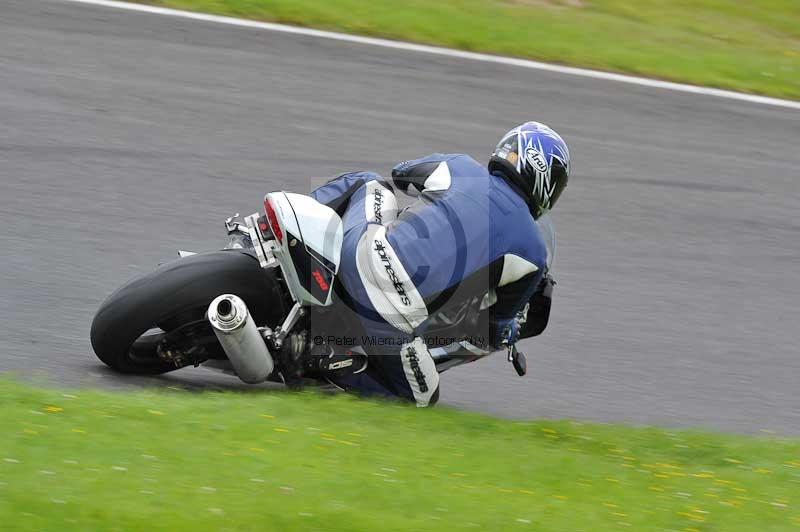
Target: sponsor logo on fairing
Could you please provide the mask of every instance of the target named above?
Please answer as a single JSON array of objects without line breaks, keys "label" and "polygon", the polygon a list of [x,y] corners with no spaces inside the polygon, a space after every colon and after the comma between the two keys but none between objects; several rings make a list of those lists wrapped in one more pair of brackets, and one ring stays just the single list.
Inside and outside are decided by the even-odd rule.
[{"label": "sponsor logo on fairing", "polygon": [[329,284],[325,280],[321,273],[317,270],[312,270],[312,276],[318,285],[323,291],[327,291],[329,288]]},{"label": "sponsor logo on fairing", "polygon": [[419,387],[420,392],[424,393],[429,390],[424,373],[420,367],[416,350],[409,345],[405,355],[409,363],[410,368]]},{"label": "sponsor logo on fairing", "polygon": [[400,300],[405,306],[409,306],[411,302],[403,284],[398,277],[391,263],[391,258],[386,251],[386,248],[382,241],[375,239],[374,242],[375,246],[374,250],[377,252],[378,256],[383,264],[385,270],[397,293],[400,297]]}]

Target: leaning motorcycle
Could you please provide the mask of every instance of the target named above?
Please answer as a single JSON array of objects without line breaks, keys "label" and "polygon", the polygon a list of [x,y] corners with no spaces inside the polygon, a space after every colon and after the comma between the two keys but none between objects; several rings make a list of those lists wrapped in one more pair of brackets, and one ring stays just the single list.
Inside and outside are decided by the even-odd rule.
[{"label": "leaning motorcycle", "polygon": [[[225,221],[230,243],[222,251],[203,253],[180,252],[180,257],[123,286],[107,298],[96,313],[91,328],[91,343],[98,358],[113,369],[128,374],[161,374],[188,366],[202,366],[234,375],[246,383],[286,382],[275,359],[288,335],[324,322],[326,330],[340,332],[348,327],[334,304],[343,235],[341,218],[335,211],[308,196],[286,192],[273,192],[264,197],[264,212],[240,218],[236,215]],[[482,304],[479,298],[428,319],[427,330],[438,337],[458,337],[474,332]],[[439,371],[473,360],[479,356],[452,358],[445,352],[434,358]],[[524,356],[509,345],[508,356],[520,375],[525,373]],[[326,374],[310,372],[305,377],[325,381]],[[364,354],[362,346],[354,345],[346,352]]]}]

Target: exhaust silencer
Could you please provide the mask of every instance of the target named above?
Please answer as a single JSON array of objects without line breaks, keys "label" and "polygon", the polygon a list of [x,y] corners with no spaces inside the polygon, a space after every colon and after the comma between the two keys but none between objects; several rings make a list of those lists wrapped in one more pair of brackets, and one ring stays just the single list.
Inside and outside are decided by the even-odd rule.
[{"label": "exhaust silencer", "polygon": [[242,381],[251,384],[264,382],[274,369],[274,362],[262,337],[243,300],[234,294],[223,294],[212,301],[207,312],[207,317],[214,331],[237,375]]}]

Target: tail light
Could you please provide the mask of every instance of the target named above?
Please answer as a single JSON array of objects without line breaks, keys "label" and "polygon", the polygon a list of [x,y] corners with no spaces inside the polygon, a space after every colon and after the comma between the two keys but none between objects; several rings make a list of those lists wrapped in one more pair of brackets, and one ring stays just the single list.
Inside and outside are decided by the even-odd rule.
[{"label": "tail light", "polygon": [[269,199],[265,197],[264,204],[265,210],[270,227],[271,231],[280,244],[282,244],[283,235],[279,225],[277,217],[274,209]]}]

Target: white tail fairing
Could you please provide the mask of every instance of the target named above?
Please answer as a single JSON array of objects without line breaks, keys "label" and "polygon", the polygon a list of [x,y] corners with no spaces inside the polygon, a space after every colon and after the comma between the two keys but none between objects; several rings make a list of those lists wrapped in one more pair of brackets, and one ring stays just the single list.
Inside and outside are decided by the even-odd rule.
[{"label": "white tail fairing", "polygon": [[273,192],[265,196],[265,208],[272,233],[276,242],[274,253],[283,271],[289,288],[296,301],[302,305],[330,306],[334,279],[339,267],[343,233],[342,222],[337,213],[330,208],[305,195],[283,192]]}]

